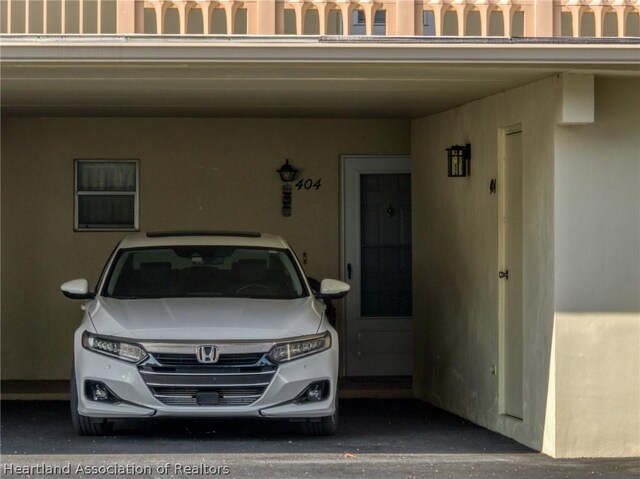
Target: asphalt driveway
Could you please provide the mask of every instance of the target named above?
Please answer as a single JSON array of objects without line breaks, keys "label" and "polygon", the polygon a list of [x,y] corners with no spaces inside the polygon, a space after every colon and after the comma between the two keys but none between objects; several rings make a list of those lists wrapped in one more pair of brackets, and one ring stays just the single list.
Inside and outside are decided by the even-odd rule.
[{"label": "asphalt driveway", "polygon": [[[386,400],[353,399],[341,401],[341,421],[339,433],[332,437],[310,438],[299,436],[294,424],[281,421],[247,420],[156,420],[118,425],[115,435],[103,437],[78,437],[71,428],[67,401],[4,401],[1,405],[0,451],[2,455],[2,472],[8,477],[22,477],[24,472],[31,472],[32,477],[94,475],[102,472],[110,477],[280,477],[284,478],[315,477],[436,477],[440,478],[469,477],[611,478],[640,477],[640,459],[611,459],[555,460],[531,450],[509,439],[416,400]],[[34,469],[18,469],[25,465]]]}]

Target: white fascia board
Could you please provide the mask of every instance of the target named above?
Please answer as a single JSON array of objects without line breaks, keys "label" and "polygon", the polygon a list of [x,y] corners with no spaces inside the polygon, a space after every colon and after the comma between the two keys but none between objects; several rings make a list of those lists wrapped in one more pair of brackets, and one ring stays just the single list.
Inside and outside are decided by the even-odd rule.
[{"label": "white fascia board", "polygon": [[523,42],[430,42],[369,41],[325,42],[318,38],[302,39],[298,37],[276,38],[246,37],[241,39],[233,37],[195,38],[140,36],[40,36],[2,35],[0,39],[3,63],[38,62],[52,63],[95,62],[137,63],[144,62],[163,63],[168,62],[211,63],[395,63],[468,64],[558,66],[562,65],[635,67],[640,74],[640,42],[609,43]]}]

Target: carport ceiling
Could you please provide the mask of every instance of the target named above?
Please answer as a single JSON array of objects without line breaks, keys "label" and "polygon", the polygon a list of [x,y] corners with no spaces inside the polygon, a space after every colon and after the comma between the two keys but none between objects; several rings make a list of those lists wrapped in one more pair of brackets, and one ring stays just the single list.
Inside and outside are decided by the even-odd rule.
[{"label": "carport ceiling", "polygon": [[176,65],[132,65],[104,64],[63,66],[39,64],[4,68],[2,74],[2,110],[7,115],[194,116],[259,117],[418,117],[440,111],[550,75],[554,71],[523,68],[505,70],[501,68],[445,67],[429,65],[339,65],[300,65],[282,64],[258,65],[218,64],[209,66],[184,64]]},{"label": "carport ceiling", "polygon": [[104,64],[59,66],[61,65],[38,65],[6,67],[2,73],[2,104],[4,113],[10,115],[101,115],[179,116],[272,117],[419,117],[528,82],[552,72],[528,69],[506,70],[497,68],[439,67],[428,65],[326,65],[272,65],[217,64],[208,66],[183,64],[175,65],[130,65]]},{"label": "carport ceiling", "polygon": [[[160,42],[147,39],[61,39],[57,42],[23,38],[4,38],[2,65],[2,111],[4,115],[73,116],[165,116],[268,117],[378,117],[414,118],[438,112],[563,71],[605,68],[620,73],[637,71],[636,52],[627,46],[615,50],[607,45],[586,48],[582,45],[477,45],[470,47],[452,44],[442,45],[327,45],[307,41],[269,44],[233,42],[198,43]],[[596,55],[600,62],[584,61]]]}]

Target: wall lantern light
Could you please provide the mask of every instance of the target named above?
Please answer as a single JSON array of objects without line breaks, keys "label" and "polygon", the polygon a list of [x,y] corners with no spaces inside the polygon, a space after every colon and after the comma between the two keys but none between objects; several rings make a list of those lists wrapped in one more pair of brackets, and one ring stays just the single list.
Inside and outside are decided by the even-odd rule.
[{"label": "wall lantern light", "polygon": [[292,215],[292,187],[290,183],[294,180],[298,172],[289,162],[288,158],[285,163],[277,170],[283,183],[282,188],[282,207],[281,212],[282,216],[288,217]]},{"label": "wall lantern light", "polygon": [[448,148],[446,148],[448,160],[448,177],[465,177],[470,175],[471,144],[467,144],[465,145],[454,145]]},{"label": "wall lantern light", "polygon": [[298,172],[299,171],[290,164],[288,158],[285,163],[279,168],[281,169],[275,170],[280,174],[281,181],[286,182],[293,182]]}]

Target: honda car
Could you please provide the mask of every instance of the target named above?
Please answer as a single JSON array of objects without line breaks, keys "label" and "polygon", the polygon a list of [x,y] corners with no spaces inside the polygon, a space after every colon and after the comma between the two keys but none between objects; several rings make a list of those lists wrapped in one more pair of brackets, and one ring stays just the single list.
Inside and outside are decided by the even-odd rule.
[{"label": "honda car", "polygon": [[286,418],[301,423],[303,433],[314,435],[334,434],[337,428],[338,337],[326,314],[326,301],[341,298],[349,292],[349,284],[326,278],[314,291],[290,246],[279,236],[257,233],[223,232],[159,232],[128,235],[115,247],[94,290],[85,279],[71,280],[60,287],[67,298],[85,301],[83,319],[75,334],[74,357],[71,379],[71,403],[73,424],[80,435],[104,435],[110,431],[115,419],[155,417],[239,417]]}]

